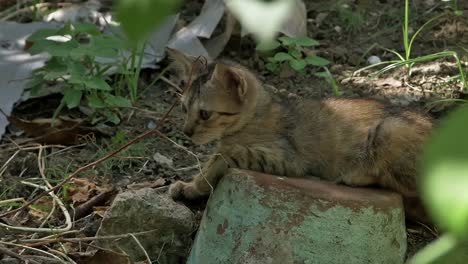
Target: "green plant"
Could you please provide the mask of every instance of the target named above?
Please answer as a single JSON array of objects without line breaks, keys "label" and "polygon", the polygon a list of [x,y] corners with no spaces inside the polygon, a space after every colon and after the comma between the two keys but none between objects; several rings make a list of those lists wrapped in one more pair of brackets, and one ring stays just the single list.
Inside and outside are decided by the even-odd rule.
[{"label": "green plant", "polygon": [[[137,143],[130,146],[116,155],[103,162],[94,172],[94,176],[113,175],[118,172],[124,172],[134,168],[141,168],[146,161],[148,156],[154,154],[146,148],[144,143]],[[112,137],[103,139],[100,144],[92,143],[94,150],[94,154],[89,156],[87,163],[103,157],[120,146],[128,142],[129,136],[125,131],[119,129]]]},{"label": "green plant", "polygon": [[324,71],[315,73],[313,74],[318,77],[324,78],[327,83],[332,87],[333,95],[336,96],[340,96],[341,94],[340,88],[338,84],[333,76],[330,72],[327,67],[323,66]]},{"label": "green plant", "polygon": [[[281,46],[285,49],[286,52],[281,51],[276,53],[273,57],[267,58],[267,62],[265,66],[269,71],[273,73],[277,73],[283,63],[288,63],[291,68],[298,72],[303,73],[307,65],[320,66],[324,66],[329,64],[330,62],[323,58],[316,55],[307,55],[304,51],[304,47],[315,46],[319,45],[319,42],[311,38],[306,37],[298,38],[293,38],[285,36],[278,38],[279,42],[275,41],[267,49],[275,49]],[[263,49],[263,47],[260,47],[256,49]]]},{"label": "green plant", "polygon": [[411,57],[412,48],[415,40],[422,31],[424,29],[435,21],[448,14],[447,12],[442,13],[430,19],[426,22],[410,37],[409,17],[410,19],[409,10],[409,0],[405,0],[405,9],[403,31],[403,37],[404,55],[395,50],[382,47],[382,49],[392,53],[397,56],[397,60],[386,61],[374,64],[363,68],[357,71],[358,72],[378,66],[389,64],[372,75],[374,77],[375,77],[389,70],[403,66],[407,68],[409,77],[411,74],[411,67],[415,64],[442,58],[454,58],[457,64],[460,73],[459,77],[465,89],[468,85],[463,67],[458,55],[455,51],[444,51],[414,58]]},{"label": "green plant", "polygon": [[[107,83],[105,74],[114,66],[115,62],[98,62],[96,58],[106,59],[119,57],[119,51],[125,47],[125,41],[113,34],[102,34],[96,26],[91,24],[68,24],[57,30],[46,29],[40,30],[31,35],[27,40],[33,43],[29,51],[33,54],[47,52],[51,57],[43,67],[35,71],[34,76],[29,85],[33,94],[37,93],[44,85],[44,81],[60,83],[64,86],[61,90],[63,97],[59,106],[55,112],[55,118],[65,105],[70,109],[79,106],[83,100],[99,114],[105,116],[107,120],[116,124],[120,122],[120,118],[114,110],[115,108],[132,106],[130,101],[119,94]],[[60,37],[60,41],[53,40]]]},{"label": "green plant", "polygon": [[435,222],[445,233],[435,241],[419,252],[410,260],[410,264],[455,263],[466,263],[468,259],[468,251],[466,251],[468,244],[468,198],[467,194],[468,186],[468,141],[464,140],[464,136],[468,133],[468,124],[466,120],[468,116],[468,105],[464,104],[441,122],[434,132],[426,147],[423,157],[422,168],[422,174],[420,182],[422,197]]}]

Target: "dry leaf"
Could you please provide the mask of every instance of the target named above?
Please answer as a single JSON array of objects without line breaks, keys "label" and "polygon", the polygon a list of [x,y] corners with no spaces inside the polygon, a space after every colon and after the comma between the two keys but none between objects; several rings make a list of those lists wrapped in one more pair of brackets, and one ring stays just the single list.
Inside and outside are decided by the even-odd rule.
[{"label": "dry leaf", "polygon": [[84,137],[100,133],[90,127],[86,127],[84,121],[80,119],[72,119],[64,117],[59,117],[55,119],[48,118],[46,119],[40,118],[30,121],[11,116],[7,116],[4,112],[0,110],[1,113],[6,116],[9,122],[25,132],[29,136],[33,137],[34,141],[47,144],[59,144],[66,145],[77,144]]},{"label": "dry leaf", "polygon": [[106,212],[109,207],[110,206],[97,206],[93,207],[93,210],[95,214],[103,218]]},{"label": "dry leaf", "polygon": [[69,198],[75,206],[76,203],[82,203],[88,200],[97,190],[96,184],[88,179],[86,178],[77,178],[72,180],[68,188]]}]

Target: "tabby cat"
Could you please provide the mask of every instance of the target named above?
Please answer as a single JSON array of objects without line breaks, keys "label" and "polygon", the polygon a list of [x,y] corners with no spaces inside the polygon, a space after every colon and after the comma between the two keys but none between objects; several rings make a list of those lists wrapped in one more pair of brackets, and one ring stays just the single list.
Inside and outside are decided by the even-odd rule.
[{"label": "tabby cat", "polygon": [[190,77],[194,81],[189,89],[183,94],[181,99],[186,118],[183,131],[196,144],[204,144],[217,140],[218,144],[216,152],[204,166],[201,174],[197,175],[189,182],[178,181],[170,186],[169,193],[175,199],[195,199],[209,194],[228,168],[246,169],[290,177],[306,177],[312,175],[326,180],[351,186],[378,186],[396,191],[402,194],[405,201],[411,201],[412,206],[406,208],[407,215],[417,220],[425,221],[425,216],[421,215],[416,183],[418,159],[421,155],[422,148],[433,127],[433,119],[412,109],[406,109],[370,99],[345,99],[338,98],[319,100],[297,99],[299,98],[278,100],[265,90],[263,85],[255,75],[245,68],[231,63],[217,62],[206,66],[201,61],[171,49],[168,54],[172,58],[180,83],[187,83]]}]

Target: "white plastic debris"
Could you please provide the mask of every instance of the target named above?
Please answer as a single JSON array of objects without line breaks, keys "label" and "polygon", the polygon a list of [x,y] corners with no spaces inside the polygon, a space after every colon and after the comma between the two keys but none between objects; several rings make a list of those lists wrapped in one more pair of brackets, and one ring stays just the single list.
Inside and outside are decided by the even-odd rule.
[{"label": "white plastic debris", "polygon": [[[48,57],[46,54],[39,54],[31,56],[24,48],[27,36],[40,29],[47,28],[57,28],[61,26],[55,23],[35,22],[31,23],[1,22],[0,26],[0,108],[9,116],[15,104],[24,99],[22,97],[25,84],[29,81],[32,71],[43,66]],[[5,117],[0,114],[0,137],[2,136],[8,123]]]}]

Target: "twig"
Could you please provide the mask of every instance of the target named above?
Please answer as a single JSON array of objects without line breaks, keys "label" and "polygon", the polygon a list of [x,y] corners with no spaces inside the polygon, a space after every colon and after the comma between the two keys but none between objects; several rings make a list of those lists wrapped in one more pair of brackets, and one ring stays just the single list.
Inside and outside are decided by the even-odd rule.
[{"label": "twig", "polygon": [[[0,246],[0,253],[20,260],[23,262],[26,262],[27,260],[25,257],[18,254],[9,250],[6,248],[2,246]],[[29,260],[31,263],[36,264],[41,264],[38,262],[33,260]]]},{"label": "twig", "polygon": [[26,202],[24,198],[22,197],[18,198],[14,198],[0,201],[0,205],[6,204],[10,203],[19,202],[25,203]]},{"label": "twig", "polygon": [[[65,232],[70,230],[72,226],[72,223],[70,215],[62,201],[52,192],[47,192],[57,203],[65,216],[66,226],[65,228],[37,228],[25,227],[13,226],[1,223],[0,222],[0,226],[4,227],[8,229],[18,230],[32,232]],[[20,182],[24,184],[33,187],[45,190],[45,191],[49,190],[47,187],[27,182],[23,181]]]},{"label": "twig", "polygon": [[31,250],[37,252],[39,252],[43,254],[58,260],[62,263],[67,264],[65,261],[54,255],[43,250],[38,249],[24,245],[12,243],[8,242],[0,241],[0,244],[8,245],[11,246],[18,247]]},{"label": "twig", "polygon": [[[39,172],[48,189],[52,188],[52,186],[47,179],[45,175],[44,168],[45,170],[45,158],[42,157],[42,153],[44,148],[41,146],[40,150],[39,148],[38,159],[38,166]],[[51,209],[49,213],[42,222],[39,227],[40,228],[42,228],[47,222],[54,213],[56,208],[56,199],[53,199],[52,209]]]},{"label": "twig", "polygon": [[103,192],[95,196],[86,202],[76,207],[74,213],[74,219],[79,219],[93,211],[93,207],[106,201],[118,191],[114,188],[108,191],[104,192]]},{"label": "twig", "polygon": [[182,93],[183,93],[183,90],[177,85],[167,78],[163,76],[162,76],[159,78],[177,90],[177,92]]},{"label": "twig", "polygon": [[123,257],[129,257],[129,255],[118,252],[107,248],[102,247],[89,243],[88,243],[81,241],[67,241],[70,243],[77,243],[84,244],[86,246],[97,249],[99,250],[108,252],[114,254],[119,255]]},{"label": "twig", "polygon": [[55,152],[53,152],[44,156],[45,158],[56,155],[69,150],[72,149],[82,147],[87,145],[87,143],[82,143],[84,144],[81,144],[65,147],[62,149]]},{"label": "twig", "polygon": [[129,233],[118,235],[114,235],[94,237],[89,237],[67,238],[59,238],[43,239],[45,238],[37,239],[20,239],[19,242],[24,243],[31,243],[29,244],[25,244],[30,247],[35,247],[45,245],[52,243],[69,242],[73,243],[74,242],[92,241],[101,240],[111,240],[123,238],[129,238],[131,234],[135,236],[138,236],[147,234],[152,233],[158,231],[157,229],[152,229],[154,230],[150,230],[141,232],[133,233]]},{"label": "twig", "polygon": [[4,163],[0,169],[0,176],[3,174],[6,169],[8,165],[21,151],[34,150],[46,148],[61,147],[63,148],[65,146],[59,145],[47,145],[43,146],[38,144],[34,144],[33,146],[27,147],[22,147],[18,145],[15,145],[17,146],[13,149],[17,149],[13,155]]},{"label": "twig", "polygon": [[143,252],[144,253],[149,264],[153,263],[152,262],[147,252],[143,246],[140,242],[136,237],[135,235],[131,234],[130,235],[137,244],[139,247]]},{"label": "twig", "polygon": [[[73,264],[78,264],[74,261],[68,256],[64,253],[60,251],[53,249],[47,247],[47,249],[51,252],[61,256],[65,259],[70,263]],[[63,245],[62,248],[63,249],[64,249]]]},{"label": "twig", "polygon": [[210,187],[212,193],[214,190],[214,188],[204,175],[203,171],[200,164],[202,164],[201,163],[197,155],[183,146],[174,141],[162,133],[158,131],[156,133],[161,137],[167,140],[172,143],[176,146],[184,150],[191,155],[196,158],[198,165],[200,175],[203,177],[206,182]]},{"label": "twig", "polygon": [[[80,173],[103,162],[107,160],[128,147],[133,144],[153,134],[161,135],[162,133],[158,130],[163,124],[178,102],[177,99],[170,107],[160,120],[155,128],[144,133],[131,140],[125,144],[103,157],[97,160],[87,164],[79,168],[69,175],[61,182],[54,187],[46,191],[41,193],[21,207],[4,213],[0,215],[0,219],[1,218],[20,211],[26,208],[48,193],[56,191]],[[192,67],[190,73],[186,88],[183,92],[186,92],[192,86],[193,80],[192,76],[194,67]],[[199,56],[194,63],[201,59]]]}]

